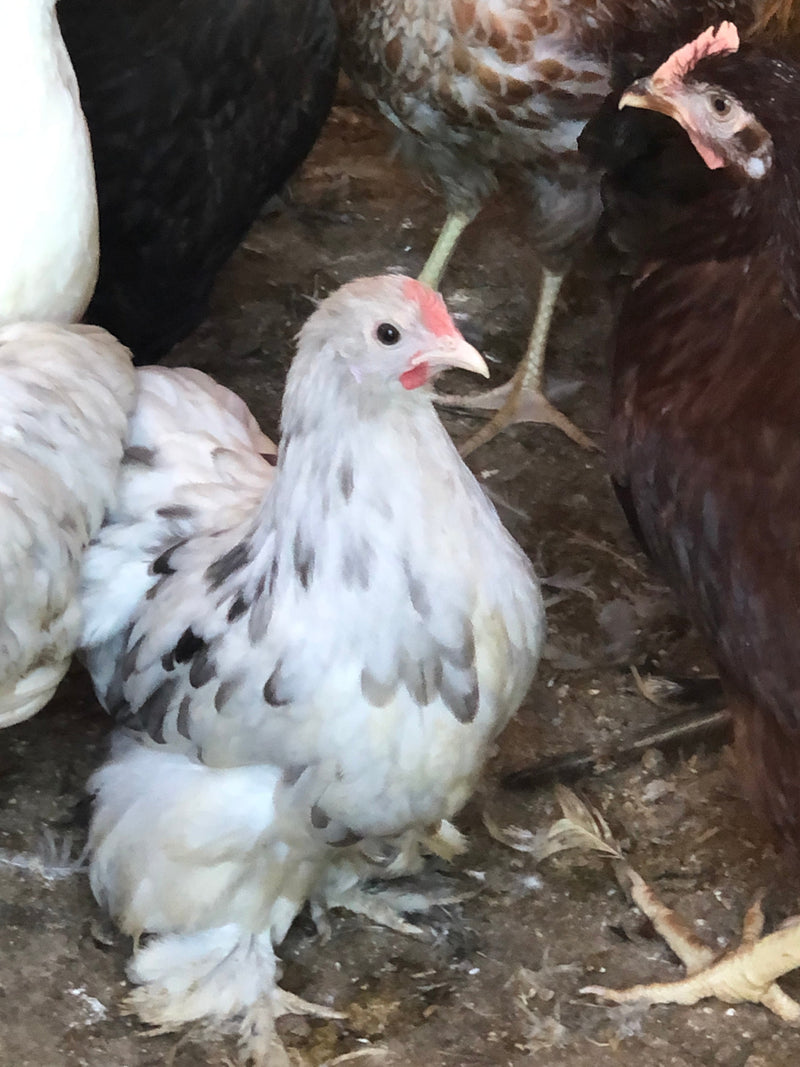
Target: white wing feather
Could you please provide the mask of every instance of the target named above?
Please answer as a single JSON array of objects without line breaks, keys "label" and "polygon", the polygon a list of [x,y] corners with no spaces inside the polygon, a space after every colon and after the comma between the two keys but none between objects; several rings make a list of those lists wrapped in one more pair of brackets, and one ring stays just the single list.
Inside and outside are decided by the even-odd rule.
[{"label": "white wing feather", "polygon": [[0,329],[0,605],[0,725],[5,726],[33,715],[48,701],[66,670],[80,635],[80,613],[76,597],[83,551],[99,527],[112,496],[129,413],[134,403],[135,381],[129,352],[106,332],[95,327],[18,324]]},{"label": "white wing feather", "polygon": [[89,646],[103,642],[124,627],[154,581],[150,567],[163,548],[176,541],[233,525],[252,512],[274,476],[273,466],[263,456],[276,457],[277,446],[262,432],[243,400],[197,369],[149,367],[138,371],[138,402],[130,423],[116,501],[109,514],[101,551],[88,554],[84,583],[85,630],[82,644]]}]

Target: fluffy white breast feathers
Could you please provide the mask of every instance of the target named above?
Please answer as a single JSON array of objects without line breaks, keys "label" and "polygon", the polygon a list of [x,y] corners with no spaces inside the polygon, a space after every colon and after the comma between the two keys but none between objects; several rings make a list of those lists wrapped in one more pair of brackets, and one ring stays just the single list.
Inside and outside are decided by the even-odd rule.
[{"label": "fluffy white breast feathers", "polygon": [[111,758],[92,780],[96,799],[91,835],[93,889],[127,933],[156,935],[134,955],[132,1005],[146,1021],[173,1028],[196,1018],[221,1027],[236,1018],[247,1053],[260,1062],[283,1062],[272,1023],[290,1002],[278,986],[274,950],[305,901],[345,904],[386,918],[389,909],[358,889],[361,877],[413,865],[421,841],[459,810],[473,789],[493,738],[522,701],[536,666],[543,637],[542,605],[536,577],[439,423],[426,385],[440,369],[455,366],[486,374],[485,362],[458,332],[438,295],[409,278],[386,276],[353,282],[324,300],[303,328],[286,388],[278,453],[238,399],[197,372],[153,368],[143,371],[115,508],[86,559],[84,650],[101,700],[123,728]]}]

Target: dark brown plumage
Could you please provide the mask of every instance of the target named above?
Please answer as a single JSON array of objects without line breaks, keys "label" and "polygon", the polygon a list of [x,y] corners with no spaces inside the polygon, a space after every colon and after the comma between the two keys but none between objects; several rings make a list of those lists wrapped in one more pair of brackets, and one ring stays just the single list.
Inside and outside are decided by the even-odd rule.
[{"label": "dark brown plumage", "polygon": [[716,659],[736,717],[740,765],[745,783],[758,807],[787,841],[800,845],[800,511],[797,504],[800,469],[800,161],[796,129],[800,107],[800,67],[769,53],[743,47],[738,53],[702,58],[685,76],[655,75],[624,95],[622,101],[674,114],[696,146],[720,165],[712,171],[697,157],[692,171],[689,139],[670,118],[653,127],[649,111],[607,113],[583,140],[588,148],[615,138],[623,147],[615,163],[606,153],[605,226],[612,240],[639,259],[639,268],[621,309],[614,348],[609,463],[621,501],[648,551],[702,631]]}]

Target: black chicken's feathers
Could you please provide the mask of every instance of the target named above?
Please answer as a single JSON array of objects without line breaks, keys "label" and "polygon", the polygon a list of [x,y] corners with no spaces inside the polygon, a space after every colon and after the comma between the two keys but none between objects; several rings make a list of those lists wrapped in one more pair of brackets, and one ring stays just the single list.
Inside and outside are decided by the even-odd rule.
[{"label": "black chicken's feathers", "polygon": [[109,329],[134,351],[139,361],[155,360],[191,330],[203,316],[216,273],[236,247],[268,197],[278,191],[309,151],[328,112],[336,79],[336,26],[328,0],[243,0],[228,4],[207,0],[60,0],[57,10],[62,32],[76,72],[93,146],[97,177],[101,238],[101,277],[86,319]]}]

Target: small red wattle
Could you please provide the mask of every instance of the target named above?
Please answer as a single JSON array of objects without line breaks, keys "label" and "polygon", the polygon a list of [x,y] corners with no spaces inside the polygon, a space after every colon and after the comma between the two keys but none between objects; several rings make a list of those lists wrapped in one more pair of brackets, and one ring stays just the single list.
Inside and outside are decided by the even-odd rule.
[{"label": "small red wattle", "polygon": [[423,362],[406,370],[400,375],[399,380],[405,389],[410,390],[417,388],[423,385],[428,381],[430,373],[428,364]]}]

